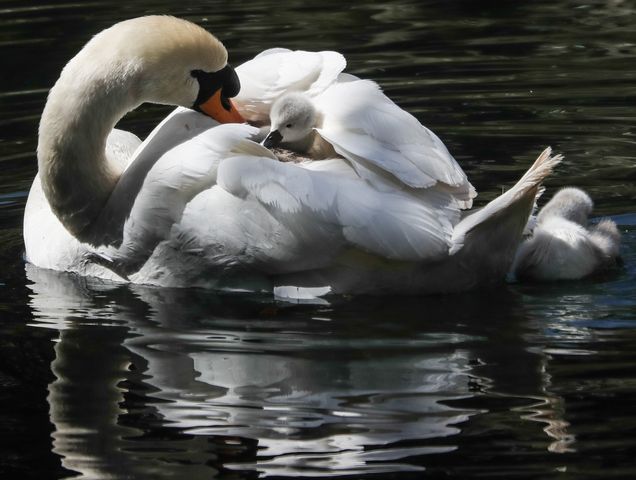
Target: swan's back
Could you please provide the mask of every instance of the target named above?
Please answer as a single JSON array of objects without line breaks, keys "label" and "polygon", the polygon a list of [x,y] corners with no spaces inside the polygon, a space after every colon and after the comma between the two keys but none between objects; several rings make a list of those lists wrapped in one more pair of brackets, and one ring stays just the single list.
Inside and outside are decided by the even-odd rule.
[{"label": "swan's back", "polygon": [[316,52],[296,51],[280,48],[275,48],[264,51],[251,60],[237,67],[236,71],[239,76],[241,84],[241,89],[239,93],[234,99],[242,115],[249,121],[267,123],[273,102],[283,94],[289,92],[302,92],[312,97],[321,93],[337,80],[338,76],[346,66],[346,61],[342,55],[336,52],[328,51]]}]

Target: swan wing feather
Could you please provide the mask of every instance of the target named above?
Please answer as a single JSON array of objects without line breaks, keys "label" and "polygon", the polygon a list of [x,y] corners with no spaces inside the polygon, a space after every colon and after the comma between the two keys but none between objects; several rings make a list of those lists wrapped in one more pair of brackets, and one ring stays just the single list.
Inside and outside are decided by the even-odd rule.
[{"label": "swan wing feather", "polygon": [[440,182],[446,185],[465,191],[474,197],[474,190],[470,185],[465,174],[443,143],[434,133],[425,127],[413,116],[400,108],[385,95],[376,83],[368,80],[352,80],[331,86],[315,99],[316,106],[323,115],[323,125],[318,131],[320,135],[332,144],[337,152],[354,162],[361,160],[374,165],[398,178],[402,182],[412,188],[428,188]]},{"label": "swan wing feather", "polygon": [[[364,181],[342,176],[337,172],[333,173],[323,168],[317,171],[298,165],[277,162],[270,159],[238,156],[224,160],[219,167],[217,182],[225,190],[241,198],[255,200],[269,209],[270,213],[293,230],[302,230],[327,237],[340,236],[349,244],[366,251],[394,260],[427,260],[440,258],[447,255],[452,226],[444,216],[439,214],[439,209],[422,203],[410,195],[399,192],[380,192]],[[309,238],[307,244],[323,249],[331,247],[319,238]]]},{"label": "swan wing feather", "polygon": [[127,166],[91,229],[94,245],[119,245],[122,240],[124,224],[128,218],[139,193],[146,178],[157,162],[164,154],[177,146],[185,143],[197,135],[217,125],[216,121],[204,115],[189,109],[178,107],[161,122],[137,148],[133,155],[129,158]]},{"label": "swan wing feather", "polygon": [[194,197],[203,191],[212,187],[216,182],[218,165],[225,157],[248,152],[252,155],[260,154],[271,159],[272,154],[265,148],[249,140],[258,130],[246,124],[223,124],[205,131],[187,141],[177,145],[161,156],[155,163],[145,177],[123,228],[123,241],[117,253],[125,258],[146,257],[161,239],[168,237],[172,225],[179,222],[186,206]]},{"label": "swan wing feather", "polygon": [[276,48],[265,51],[236,68],[241,84],[241,90],[234,100],[244,117],[251,121],[258,121],[267,122],[269,118],[269,113],[272,103],[282,94],[292,91],[301,91],[315,97],[337,80],[338,76],[346,66],[346,61],[342,55],[333,51],[311,52],[298,50],[294,51],[280,48]]},{"label": "swan wing feather", "polygon": [[562,159],[562,155],[552,155],[552,148],[546,148],[519,181],[510,189],[490,202],[483,208],[469,215],[456,225],[452,237],[451,255],[465,249],[466,245],[471,245],[471,254],[476,257],[481,256],[474,248],[485,248],[492,250],[498,239],[503,239],[511,245],[506,249],[514,251],[517,247],[533,209],[537,196],[541,191],[541,182],[552,172],[554,168]]},{"label": "swan wing feather", "polygon": [[107,137],[106,148],[106,156],[110,164],[114,165],[118,170],[123,171],[133,157],[142,142],[136,135],[130,132],[114,128]]}]

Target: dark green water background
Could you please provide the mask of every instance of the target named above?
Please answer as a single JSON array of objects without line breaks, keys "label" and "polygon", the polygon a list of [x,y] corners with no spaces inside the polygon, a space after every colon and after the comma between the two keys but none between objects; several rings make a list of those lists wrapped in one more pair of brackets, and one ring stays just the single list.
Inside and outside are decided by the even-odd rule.
[{"label": "dark green water background", "polygon": [[[451,478],[636,478],[636,114],[636,7],[630,1],[398,1],[354,5],[326,0],[320,2],[116,1],[76,2],[0,1],[0,478],[49,479],[79,475],[88,479],[313,477],[340,476],[381,479]],[[149,13],[169,13],[196,21],[223,39],[235,66],[268,47],[339,50],[349,59],[348,72],[378,81],[392,98],[442,137],[478,189],[480,205],[513,183],[547,144],[566,157],[548,184],[547,198],[561,185],[579,185],[593,194],[597,214],[613,216],[624,232],[624,268],[598,279],[554,285],[507,285],[488,292],[418,298],[336,299],[325,305],[285,305],[254,295],[218,296],[211,292],[94,285],[88,280],[29,268],[22,261],[21,219],[30,183],[36,171],[37,124],[48,91],[65,63],[93,34],[116,21]],[[121,126],[143,137],[169,110],[148,105],[126,118]]]}]

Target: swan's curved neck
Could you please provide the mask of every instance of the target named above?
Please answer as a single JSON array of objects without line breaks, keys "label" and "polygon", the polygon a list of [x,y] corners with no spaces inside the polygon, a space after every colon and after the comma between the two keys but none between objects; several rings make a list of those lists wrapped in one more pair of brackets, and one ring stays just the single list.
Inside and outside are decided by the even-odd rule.
[{"label": "swan's curved neck", "polygon": [[122,66],[104,65],[93,59],[82,58],[79,54],[65,68],[56,84],[51,90],[42,115],[39,129],[38,154],[39,175],[45,195],[53,211],[67,229],[82,242],[87,239],[86,232],[108,198],[121,174],[119,168],[109,161],[105,154],[107,137],[118,120],[141,103],[135,95],[136,73],[135,69]]}]

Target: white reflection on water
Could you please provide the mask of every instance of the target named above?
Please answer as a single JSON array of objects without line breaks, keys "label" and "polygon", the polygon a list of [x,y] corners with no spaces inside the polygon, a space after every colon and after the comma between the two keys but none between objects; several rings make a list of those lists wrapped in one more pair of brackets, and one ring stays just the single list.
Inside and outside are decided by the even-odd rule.
[{"label": "white reflection on water", "polygon": [[[454,425],[465,421],[472,413],[448,407],[441,402],[468,394],[467,353],[458,349],[449,355],[415,351],[397,355],[374,356],[348,351],[348,344],[339,341],[316,348],[312,338],[304,338],[296,333],[275,332],[258,336],[248,331],[196,332],[210,337],[210,345],[203,344],[200,336],[179,337],[179,346],[173,344],[175,326],[169,326],[174,317],[162,315],[162,305],[173,304],[157,290],[142,296],[152,306],[154,325],[146,325],[137,331],[143,336],[124,342],[128,349],[147,360],[147,382],[159,390],[154,396],[168,402],[157,404],[158,411],[175,426],[193,434],[253,437],[259,438],[259,451],[255,463],[241,468],[255,468],[265,473],[297,474],[303,469],[314,475],[320,471],[340,470],[345,473],[400,470],[418,468],[407,464],[399,466],[391,462],[406,457],[450,450],[454,446],[392,447],[387,450],[374,448],[401,441],[446,437],[459,432]],[[277,345],[281,339],[283,348],[278,350]]]},{"label": "white reflection on water", "polygon": [[[209,478],[223,469],[287,476],[379,473],[423,470],[421,456],[451,452],[458,448],[457,436],[474,415],[489,415],[489,410],[449,405],[475,397],[475,381],[483,384],[482,395],[524,399],[532,404],[511,409],[521,419],[537,421],[549,439],[544,448],[566,452],[573,438],[568,435],[561,399],[549,394],[548,375],[535,375],[545,356],[524,352],[524,342],[518,352],[535,364],[528,365],[529,383],[546,396],[497,393],[495,382],[473,371],[487,353],[478,353],[471,347],[485,341],[488,329],[460,331],[457,323],[434,329],[435,321],[420,329],[410,316],[454,317],[463,307],[435,300],[424,304],[432,311],[404,313],[397,302],[386,310],[389,316],[395,311],[397,319],[354,321],[341,315],[337,307],[304,307],[308,314],[286,314],[286,308],[247,298],[228,307],[216,296],[191,296],[184,290],[117,287],[26,266],[36,324],[59,330],[52,369],[57,379],[49,385],[50,418],[54,426],[54,451],[61,456],[63,466],[88,478],[173,477]],[[514,304],[502,307],[506,318],[519,306]]]}]

